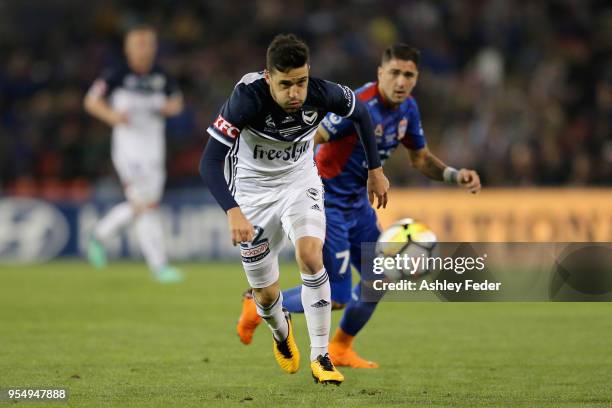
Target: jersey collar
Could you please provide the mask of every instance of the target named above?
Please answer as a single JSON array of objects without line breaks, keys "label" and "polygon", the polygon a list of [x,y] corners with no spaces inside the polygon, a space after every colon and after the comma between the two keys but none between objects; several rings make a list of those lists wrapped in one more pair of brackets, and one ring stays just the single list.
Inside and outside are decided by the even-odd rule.
[{"label": "jersey collar", "polygon": [[386,109],[392,111],[396,111],[400,109],[401,105],[401,104],[394,108],[393,107],[383,96],[382,93],[379,88],[379,84],[377,80],[375,83],[376,89],[376,97],[381,105]]}]

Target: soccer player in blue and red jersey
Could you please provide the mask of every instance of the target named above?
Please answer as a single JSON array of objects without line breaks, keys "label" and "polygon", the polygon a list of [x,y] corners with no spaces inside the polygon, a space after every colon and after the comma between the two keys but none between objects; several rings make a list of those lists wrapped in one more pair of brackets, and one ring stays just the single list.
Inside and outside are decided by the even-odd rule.
[{"label": "soccer player in blue and red jersey", "polygon": [[[366,156],[352,122],[334,114],[328,114],[319,127],[314,141],[318,146],[315,157],[318,169],[324,185],[325,197],[326,232],[323,253],[325,267],[330,276],[332,306],[336,309],[346,308],[340,324],[329,346],[329,353],[334,365],[358,368],[375,368],[379,365],[359,357],[352,347],[353,339],[371,317],[378,303],[361,301],[361,282],[352,288],[351,264],[361,273],[361,242],[376,242],[381,232],[378,225],[376,214],[368,201]],[[366,84],[354,93],[366,105],[373,122],[380,158],[385,161],[400,144],[409,149],[411,165],[430,179],[459,185],[476,194],[481,188],[479,176],[475,171],[466,169],[457,170],[446,165],[428,150],[417,104],[411,93],[418,80],[419,51],[404,44],[397,44],[384,51],[378,71],[378,81]],[[254,307],[247,291],[243,301],[243,310],[237,329],[242,342],[248,344],[258,323],[258,319],[252,319]],[[283,306],[293,313],[302,311],[301,286],[283,292]]]}]

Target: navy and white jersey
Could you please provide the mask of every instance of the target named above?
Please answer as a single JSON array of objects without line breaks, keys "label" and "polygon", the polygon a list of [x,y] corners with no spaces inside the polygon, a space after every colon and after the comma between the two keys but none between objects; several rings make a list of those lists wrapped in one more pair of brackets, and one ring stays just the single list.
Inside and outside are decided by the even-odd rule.
[{"label": "navy and white jersey", "polygon": [[136,73],[129,68],[127,64],[123,64],[109,70],[94,82],[87,95],[106,98],[113,109],[127,114],[129,122],[113,127],[112,150],[113,158],[148,158],[163,163],[165,155],[165,118],[158,112],[169,96],[179,93],[176,82],[156,64],[149,73],[143,75]]},{"label": "navy and white jersey", "polygon": [[329,111],[343,117],[350,116],[355,108],[355,96],[350,88],[332,82],[310,77],[307,90],[307,97],[303,105],[297,112],[286,113],[272,98],[269,87],[264,78],[263,72],[246,74],[235,87],[230,97],[222,107],[216,120],[208,129],[208,133],[218,141],[230,147],[226,162],[226,178],[232,194],[236,193],[236,185],[256,184],[263,187],[275,187],[294,182],[307,175],[302,170],[317,173],[313,158],[312,143],[317,127]]}]

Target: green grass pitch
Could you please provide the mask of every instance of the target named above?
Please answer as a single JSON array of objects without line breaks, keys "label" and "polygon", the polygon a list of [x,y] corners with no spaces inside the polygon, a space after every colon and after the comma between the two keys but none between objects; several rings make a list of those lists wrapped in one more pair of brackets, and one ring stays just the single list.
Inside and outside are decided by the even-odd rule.
[{"label": "green grass pitch", "polygon": [[[612,406],[612,304],[558,303],[405,303],[383,302],[355,344],[359,353],[380,363],[380,370],[343,370],[347,380],[341,387],[315,385],[311,379],[307,360],[308,342],[304,318],[300,315],[294,317],[298,344],[302,351],[302,367],[296,375],[286,375],[274,363],[271,348],[271,336],[265,325],[260,327],[251,346],[240,345],[234,329],[240,309],[240,300],[246,281],[239,264],[207,263],[182,265],[188,278],[183,285],[165,286],[154,283],[142,263],[112,263],[107,270],[97,271],[76,260],[28,267],[0,267],[0,387],[67,387],[70,393],[69,403],[38,403],[33,406],[88,407],[168,407],[215,406],[262,407],[395,406],[580,407]],[[291,263],[280,268],[284,288],[298,282],[298,273]],[[341,313],[334,312],[334,330]],[[31,405],[21,401],[13,406]]]}]

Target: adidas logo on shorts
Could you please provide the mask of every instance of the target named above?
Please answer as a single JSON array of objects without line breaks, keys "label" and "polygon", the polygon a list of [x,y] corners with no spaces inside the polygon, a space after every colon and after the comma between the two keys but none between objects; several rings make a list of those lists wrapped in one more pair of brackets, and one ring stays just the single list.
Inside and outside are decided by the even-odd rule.
[{"label": "adidas logo on shorts", "polygon": [[314,205],[310,207],[310,208],[314,210],[321,211],[321,209],[318,204],[314,204]]}]

